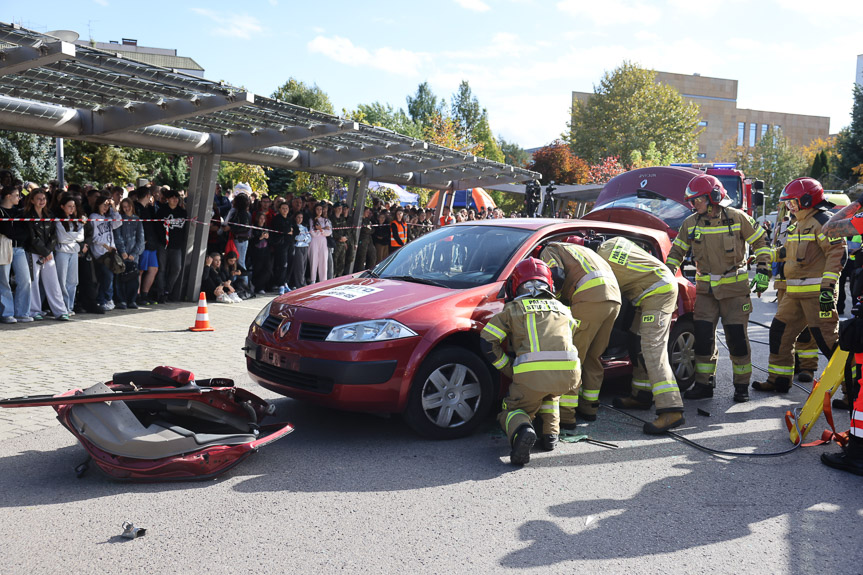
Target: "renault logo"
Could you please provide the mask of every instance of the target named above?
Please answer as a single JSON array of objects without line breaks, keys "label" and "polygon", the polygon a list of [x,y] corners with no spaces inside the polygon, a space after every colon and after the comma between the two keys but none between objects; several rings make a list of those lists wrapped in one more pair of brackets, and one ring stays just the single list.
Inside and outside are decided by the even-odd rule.
[{"label": "renault logo", "polygon": [[280,338],[284,339],[289,331],[292,323],[288,320],[284,320],[280,325],[278,329],[278,334]]},{"label": "renault logo", "polygon": [[640,182],[640,186],[641,188],[645,188],[647,184],[648,183],[646,179],[645,179]]}]

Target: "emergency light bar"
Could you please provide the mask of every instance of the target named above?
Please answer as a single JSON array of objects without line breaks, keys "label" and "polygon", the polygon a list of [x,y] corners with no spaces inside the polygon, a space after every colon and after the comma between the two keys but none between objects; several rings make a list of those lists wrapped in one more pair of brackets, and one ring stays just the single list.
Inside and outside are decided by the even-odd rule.
[{"label": "emergency light bar", "polygon": [[736,169],[737,166],[736,161],[732,163],[675,163],[669,164],[673,167],[686,167],[698,169]]}]

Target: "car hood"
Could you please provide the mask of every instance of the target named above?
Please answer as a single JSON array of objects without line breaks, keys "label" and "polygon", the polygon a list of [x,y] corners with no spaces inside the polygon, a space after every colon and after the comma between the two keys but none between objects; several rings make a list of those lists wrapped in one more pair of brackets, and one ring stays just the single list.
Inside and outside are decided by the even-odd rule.
[{"label": "car hood", "polygon": [[302,308],[360,319],[376,319],[386,317],[391,318],[408,309],[414,309],[446,298],[461,290],[452,289],[384,278],[373,278],[347,277],[320,283],[278,297],[276,303],[286,307]]}]

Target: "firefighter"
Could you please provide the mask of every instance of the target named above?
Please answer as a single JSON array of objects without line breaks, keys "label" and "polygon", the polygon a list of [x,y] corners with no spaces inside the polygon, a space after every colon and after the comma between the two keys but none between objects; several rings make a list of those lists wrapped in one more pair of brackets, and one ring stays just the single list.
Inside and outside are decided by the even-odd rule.
[{"label": "firefighter", "polygon": [[[513,381],[503,401],[499,421],[509,440],[511,446],[510,461],[520,466],[529,462],[531,449],[538,439],[532,422],[537,413],[544,415],[541,443],[542,450],[551,451],[557,444],[559,432],[558,404],[560,395],[576,388],[581,374],[580,362],[573,341],[576,324],[568,309],[553,297],[551,290],[553,282],[549,268],[543,261],[529,257],[517,264],[505,287],[507,302],[501,312],[491,318],[481,333],[483,349],[494,366]],[[513,357],[504,353],[502,345],[507,338]]]},{"label": "firefighter", "polygon": [[758,391],[788,393],[794,371],[794,342],[807,324],[813,338],[824,356],[831,357],[838,335],[838,315],[835,309],[837,283],[844,263],[846,241],[842,238],[828,238],[822,231],[822,227],[830,219],[827,210],[833,205],[824,200],[823,188],[817,180],[806,177],[792,180],[779,196],[796,220],[789,226],[784,251],[784,273],[786,281],[786,293],[780,302],[770,328],[769,344],[768,377],[766,382],[753,382],[752,387]]},{"label": "firefighter", "polygon": [[639,342],[640,352],[632,355],[633,375],[631,397],[615,398],[613,402],[614,407],[626,409],[650,409],[652,401],[656,404],[657,419],[644,425],[643,432],[649,434],[660,434],[685,423],[682,400],[669,360],[668,343],[672,315],[677,306],[677,281],[664,264],[626,238],[618,237],[603,242],[597,250],[598,254],[609,263],[616,277],[622,296],[628,298],[637,309],[631,330]]},{"label": "firefighter", "polygon": [[[863,476],[863,377],[860,377],[863,367],[859,359],[863,353],[863,319],[859,315],[859,306],[853,319],[843,323],[842,338],[842,347],[855,355],[858,376],[860,385],[848,387],[856,387],[856,399],[852,400],[849,440],[844,450],[837,453],[820,455],[822,463],[828,466]],[[863,207],[859,198],[836,213],[822,229],[822,233],[832,237],[850,237],[863,233]],[[852,284],[852,296],[858,295],[859,287]],[[850,400],[853,394],[848,396]]]},{"label": "firefighter", "polygon": [[577,417],[587,421],[596,421],[599,402],[599,395],[605,372],[600,358],[608,346],[613,326],[621,306],[620,290],[612,270],[607,262],[585,245],[584,238],[570,235],[563,243],[553,242],[543,249],[539,257],[547,263],[551,270],[555,292],[563,303],[570,306],[571,313],[577,324],[574,340],[582,365],[582,374],[580,392],[568,392],[560,398],[560,414],[561,428],[569,430],[575,429]]},{"label": "firefighter", "polygon": [[[683,221],[665,263],[674,275],[690,249],[696,268],[696,297],[694,313],[696,377],[694,387],[683,394],[685,399],[702,399],[713,397],[717,355],[715,336],[717,323],[721,317],[733,370],[734,402],[745,402],[749,400],[748,390],[752,369],[747,326],[752,307],[749,291],[752,286],[759,295],[768,288],[772,253],[765,240],[765,230],[744,212],[730,206],[731,201],[721,182],[714,175],[702,174],[692,179],[686,187],[685,198],[695,212]],[[757,262],[755,278],[750,286],[747,265],[747,244],[751,245]]]}]

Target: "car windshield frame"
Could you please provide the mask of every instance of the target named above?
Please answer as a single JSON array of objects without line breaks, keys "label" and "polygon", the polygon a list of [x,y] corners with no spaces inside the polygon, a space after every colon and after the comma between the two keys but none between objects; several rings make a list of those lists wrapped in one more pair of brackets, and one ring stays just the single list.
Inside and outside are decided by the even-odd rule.
[{"label": "car windshield frame", "polygon": [[596,211],[613,208],[624,208],[633,209],[649,213],[663,221],[672,229],[678,229],[682,223],[692,212],[690,208],[674,200],[667,198],[656,192],[641,191],[628,195],[616,197],[605,203],[595,206],[592,211]]},{"label": "car windshield frame", "polygon": [[533,230],[516,227],[488,225],[452,225],[439,228],[411,241],[380,262],[370,273],[374,277],[399,279],[409,276],[420,282],[452,289],[468,289],[490,284],[498,280],[503,270],[522,246],[535,234]]}]

